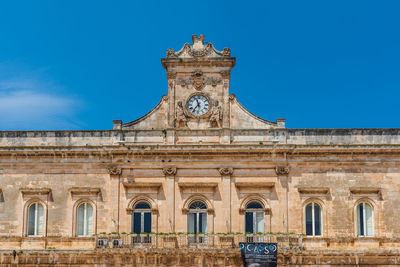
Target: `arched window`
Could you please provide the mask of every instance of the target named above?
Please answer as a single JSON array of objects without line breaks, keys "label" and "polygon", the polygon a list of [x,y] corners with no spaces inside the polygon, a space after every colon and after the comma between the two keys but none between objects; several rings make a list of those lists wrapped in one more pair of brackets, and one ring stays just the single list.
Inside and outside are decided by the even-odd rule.
[{"label": "arched window", "polygon": [[197,234],[200,233],[206,233],[207,231],[207,206],[204,202],[200,201],[194,201],[189,205],[188,222],[188,232]]},{"label": "arched window", "polygon": [[43,205],[37,202],[35,202],[30,205],[28,209],[28,216],[27,235],[30,236],[43,236],[44,222],[44,209]]},{"label": "arched window", "polygon": [[151,210],[151,206],[147,202],[141,201],[142,202],[138,202],[134,207],[133,212],[132,229],[132,233],[133,232],[137,234],[144,233],[151,233],[152,231]]},{"label": "arched window", "polygon": [[370,204],[364,202],[359,204],[358,205],[356,210],[357,214],[357,226],[358,236],[363,236],[370,237],[374,235],[373,210]]},{"label": "arched window", "polygon": [[77,209],[77,214],[76,219],[77,217],[76,226],[76,235],[79,236],[89,236],[93,235],[93,208],[91,204],[86,202],[84,202],[79,205]]},{"label": "arched window", "polygon": [[321,218],[322,218],[320,205],[314,202],[307,204],[305,208],[305,215],[306,235],[309,236],[321,236]]},{"label": "arched window", "polygon": [[264,208],[262,204],[260,202],[256,201],[251,201],[246,205],[245,222],[245,232],[254,234],[259,233],[264,233],[265,231],[265,219]]}]

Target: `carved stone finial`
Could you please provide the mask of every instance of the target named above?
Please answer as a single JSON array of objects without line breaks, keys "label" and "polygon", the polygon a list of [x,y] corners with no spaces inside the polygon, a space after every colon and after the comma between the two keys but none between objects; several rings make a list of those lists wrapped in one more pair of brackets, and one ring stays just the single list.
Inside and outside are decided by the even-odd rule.
[{"label": "carved stone finial", "polygon": [[223,168],[219,168],[219,171],[221,175],[232,175],[233,173],[233,168],[231,167],[221,167]]},{"label": "carved stone finial", "polygon": [[232,56],[231,55],[231,51],[230,48],[224,48],[222,52],[223,56],[228,57]]},{"label": "carved stone finial", "polygon": [[192,35],[192,41],[193,45],[198,45],[200,42],[202,46],[204,43],[205,37],[202,33],[200,36],[196,35]]},{"label": "carved stone finial", "polygon": [[108,168],[108,171],[110,175],[121,175],[122,173],[122,168],[115,167],[112,167]]},{"label": "carved stone finial", "polygon": [[234,101],[236,97],[234,94],[231,94],[229,97],[230,102],[231,101]]},{"label": "carved stone finial", "polygon": [[175,53],[174,49],[170,48],[168,49],[167,50],[167,58],[170,57],[175,57]]},{"label": "carved stone finial", "polygon": [[285,175],[289,173],[289,166],[276,166],[275,170],[277,175]]},{"label": "carved stone finial", "polygon": [[168,167],[164,167],[163,170],[164,175],[169,175],[171,176],[176,174],[177,170],[178,169],[174,166],[166,166]]},{"label": "carved stone finial", "polygon": [[169,96],[167,95],[163,95],[162,98],[163,101],[168,101],[169,100]]}]

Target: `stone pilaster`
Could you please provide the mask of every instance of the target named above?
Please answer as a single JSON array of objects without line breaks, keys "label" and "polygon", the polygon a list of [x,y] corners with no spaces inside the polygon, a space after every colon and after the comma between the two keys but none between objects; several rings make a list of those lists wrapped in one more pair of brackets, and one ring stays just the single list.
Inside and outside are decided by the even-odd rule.
[{"label": "stone pilaster", "polygon": [[166,208],[168,211],[164,214],[168,214],[167,217],[167,227],[166,232],[174,232],[176,231],[175,227],[176,223],[176,189],[175,174],[176,176],[177,168],[174,166],[167,166],[162,169],[163,172],[165,176],[165,184]]},{"label": "stone pilaster", "polygon": [[223,198],[222,200],[224,213],[223,215],[223,219],[224,223],[226,226],[226,232],[232,232],[232,190],[233,186],[232,185],[232,181],[231,177],[233,173],[233,168],[231,167],[223,167],[218,169],[221,176],[222,181],[221,182],[222,186],[221,191]]}]

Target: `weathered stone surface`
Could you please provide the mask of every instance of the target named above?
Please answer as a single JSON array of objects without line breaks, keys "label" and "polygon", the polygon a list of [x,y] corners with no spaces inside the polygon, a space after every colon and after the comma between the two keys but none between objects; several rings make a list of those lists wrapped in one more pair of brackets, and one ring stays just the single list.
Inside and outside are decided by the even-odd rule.
[{"label": "weathered stone surface", "polygon": [[[85,251],[80,258],[75,251],[67,252],[61,249],[94,249],[94,238],[76,238],[76,206],[84,200],[94,206],[93,234],[132,231],[132,214],[135,203],[141,200],[148,202],[151,207],[152,232],[188,232],[188,205],[195,200],[202,200],[206,205],[208,233],[245,232],[245,217],[246,205],[251,199],[262,203],[266,222],[264,232],[305,234],[305,205],[313,201],[320,204],[322,211],[322,236],[303,238],[302,247],[305,251],[283,250],[280,260],[283,264],[319,264],[323,266],[335,263],[361,264],[369,261],[379,265],[398,260],[396,254],[399,248],[400,186],[400,129],[286,129],[283,118],[272,122],[257,117],[240,105],[235,96],[229,94],[230,71],[236,62],[228,49],[218,51],[201,36],[193,36],[193,45],[187,44],[179,51],[168,50],[167,56],[162,63],[167,72],[168,93],[155,108],[142,118],[126,123],[115,120],[113,130],[79,131],[0,131],[0,249],[11,250],[57,249],[57,252],[33,252],[17,255],[14,261],[6,251],[0,256],[3,263],[37,264],[38,259],[43,262],[56,260],[60,264],[83,265],[102,264],[106,266],[112,261],[140,266],[148,259],[149,264],[170,265],[239,266],[237,250],[222,251],[213,249],[201,250],[199,256],[191,257],[185,249],[151,251],[152,255],[136,251]],[[27,208],[33,201],[38,201],[45,206],[45,229],[42,237],[27,237]],[[357,237],[356,206],[361,201],[368,201],[373,208],[373,225],[374,233],[372,237]],[[194,95],[207,97],[210,106],[202,115],[191,114],[186,102]]]}]

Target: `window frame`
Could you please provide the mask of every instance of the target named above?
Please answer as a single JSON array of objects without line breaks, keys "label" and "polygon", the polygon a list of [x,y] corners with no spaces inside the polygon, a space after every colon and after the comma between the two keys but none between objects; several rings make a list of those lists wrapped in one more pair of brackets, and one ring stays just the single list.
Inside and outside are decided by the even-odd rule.
[{"label": "window frame", "polygon": [[[190,214],[194,214],[194,222],[196,221],[197,223],[195,224],[196,228],[194,232],[196,234],[202,233],[206,233],[209,231],[208,226],[208,221],[209,219],[208,212],[209,206],[208,208],[207,202],[200,199],[195,199],[188,204],[187,224],[187,230],[189,233],[189,218]],[[205,214],[206,218],[206,222],[205,227],[206,231],[202,232],[203,231],[199,231],[199,227],[200,223],[199,222],[200,214]],[[195,208],[197,209],[191,209],[190,206],[194,204],[194,203],[199,202],[201,203],[206,207],[202,209]]]},{"label": "window frame", "polygon": [[[303,233],[306,237],[313,238],[320,238],[328,234],[324,231],[329,228],[327,227],[329,226],[325,225],[327,222],[327,218],[325,202],[322,200],[318,198],[314,197],[310,197],[303,202],[302,211],[302,228]],[[321,231],[320,229],[321,234],[319,235],[307,235],[306,222],[306,208],[310,203],[314,203],[318,205],[319,205],[320,211],[320,225]]]},{"label": "window frame", "polygon": [[[258,231],[256,230],[257,226],[257,214],[262,214],[263,220],[263,226],[264,226],[261,232],[264,233],[266,232],[266,218],[265,207],[263,204],[263,203],[256,199],[252,199],[248,201],[247,200],[245,207],[244,226],[244,230],[245,234],[247,234],[246,227],[247,229],[246,215],[247,213],[251,213],[252,215],[253,224],[252,229],[253,227],[253,233],[250,234],[256,234],[261,231]],[[257,203],[260,204],[261,208],[248,208],[249,205],[253,203]]]},{"label": "window frame", "polygon": [[[321,204],[315,201],[308,201],[304,206],[304,221],[303,221],[305,228],[304,226],[306,236],[309,237],[321,237],[323,234],[323,209]],[[320,214],[320,233],[319,235],[315,234],[315,205],[319,205],[318,206],[320,210],[319,212]],[[311,220],[312,226],[312,234],[310,235],[307,234],[307,208],[310,204],[311,206],[312,216]]]},{"label": "window frame", "polygon": [[[355,234],[357,238],[370,238],[375,236],[375,209],[376,211],[375,206],[369,199],[361,199],[355,203],[354,209],[355,229]],[[365,204],[369,205],[371,209],[372,217],[372,234],[368,235],[366,233],[367,228]],[[363,204],[363,230],[364,234],[362,235],[359,234],[359,227],[360,221],[358,220],[358,216],[359,206]]]},{"label": "window frame", "polygon": [[[25,202],[24,209],[24,215],[23,232],[23,236],[31,238],[46,237],[47,235],[47,211],[48,213],[47,205],[44,201],[38,198],[33,198]],[[35,204],[39,204],[42,205],[43,209],[43,225],[42,234],[40,235],[29,235],[29,229],[28,231],[29,225],[29,211],[30,207]],[[37,210],[35,212],[37,215]]]},{"label": "window frame", "polygon": [[[97,234],[97,207],[96,203],[92,200],[88,198],[80,198],[74,202],[73,208],[72,225],[72,236],[74,237],[81,238],[85,238],[90,237]],[[78,235],[77,231],[78,209],[83,203],[87,203],[92,206],[93,212],[92,217],[93,215],[93,231],[92,235],[82,236],[83,235]]]},{"label": "window frame", "polygon": [[[89,237],[93,235],[95,231],[94,232],[95,218],[95,209],[91,202],[85,201],[83,201],[79,203],[76,208],[76,218],[75,216],[76,231],[75,236],[78,237]],[[82,205],[86,205],[84,207],[83,230],[83,235],[79,235],[78,232],[78,219],[79,219],[78,215],[79,209]],[[92,233],[90,234],[88,233],[87,228],[88,223],[86,223],[86,220],[88,220],[87,215],[87,208],[88,204],[92,209]],[[86,229],[86,235],[85,232],[85,227]]]},{"label": "window frame", "polygon": [[[135,223],[134,214],[136,213],[140,213],[140,232],[139,234],[144,232],[145,224],[144,226],[145,217],[145,213],[151,214],[150,215],[150,227],[151,231],[149,232],[152,232],[153,226],[152,209],[152,205],[148,201],[141,199],[143,200],[138,200],[138,201],[134,203],[132,210],[131,227],[131,232],[134,232],[134,227]],[[134,208],[141,203],[145,203],[150,206],[148,207],[150,208],[144,208],[138,209]]]}]

